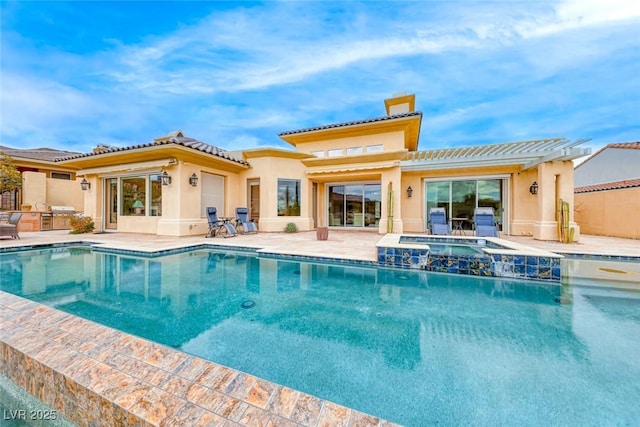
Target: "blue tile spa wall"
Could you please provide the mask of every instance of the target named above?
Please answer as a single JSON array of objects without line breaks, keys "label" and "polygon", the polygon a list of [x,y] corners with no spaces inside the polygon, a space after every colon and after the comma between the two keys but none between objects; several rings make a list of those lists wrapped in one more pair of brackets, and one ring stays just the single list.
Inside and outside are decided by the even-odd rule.
[{"label": "blue tile spa wall", "polygon": [[459,254],[455,255],[441,254],[430,254],[427,248],[416,249],[387,247],[377,247],[377,261],[380,266],[423,269],[428,271],[491,277],[503,277],[560,282],[561,278],[560,258],[552,257],[498,254],[491,255],[485,254]]}]

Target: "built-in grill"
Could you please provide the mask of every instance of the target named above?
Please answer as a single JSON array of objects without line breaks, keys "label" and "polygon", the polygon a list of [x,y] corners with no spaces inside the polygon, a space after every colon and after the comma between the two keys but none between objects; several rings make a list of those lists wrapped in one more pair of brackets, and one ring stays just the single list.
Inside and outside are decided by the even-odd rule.
[{"label": "built-in grill", "polygon": [[73,206],[51,206],[52,224],[52,229],[56,230],[59,229],[71,229],[70,221],[73,216],[77,213]]}]

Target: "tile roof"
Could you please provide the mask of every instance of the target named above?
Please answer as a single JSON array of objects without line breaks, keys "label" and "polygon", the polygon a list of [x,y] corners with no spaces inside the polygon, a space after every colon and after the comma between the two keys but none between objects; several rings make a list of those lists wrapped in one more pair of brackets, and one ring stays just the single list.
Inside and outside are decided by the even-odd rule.
[{"label": "tile roof", "polygon": [[283,136],[302,133],[337,128],[357,125],[378,122],[416,116],[421,117],[423,113],[420,111],[413,111],[415,112],[410,112],[384,116],[369,119],[347,122],[332,124],[321,126],[301,129],[283,132],[279,133],[278,136]]},{"label": "tile roof", "polygon": [[189,148],[208,154],[238,163],[244,165],[250,165],[244,160],[236,158],[226,151],[222,149],[189,137],[178,136],[162,140],[156,140],[152,142],[130,146],[122,147],[108,147],[99,152],[86,153],[63,157],[56,158],[56,161],[61,161],[88,157],[101,155],[111,153],[127,151],[145,148],[162,145],[168,145],[173,144]]},{"label": "tile roof", "polygon": [[625,143],[613,143],[609,144],[604,148],[614,148],[633,149],[639,149],[640,151],[640,142],[627,142]]},{"label": "tile roof", "polygon": [[70,156],[80,154],[75,152],[46,148],[26,149],[18,149],[5,146],[0,146],[0,151],[12,157],[41,161],[54,162],[56,158],[63,156]]},{"label": "tile roof", "polygon": [[584,193],[601,191],[619,189],[631,188],[636,187],[640,187],[640,178],[636,179],[633,179],[613,182],[600,184],[583,186],[574,188],[574,193]]}]

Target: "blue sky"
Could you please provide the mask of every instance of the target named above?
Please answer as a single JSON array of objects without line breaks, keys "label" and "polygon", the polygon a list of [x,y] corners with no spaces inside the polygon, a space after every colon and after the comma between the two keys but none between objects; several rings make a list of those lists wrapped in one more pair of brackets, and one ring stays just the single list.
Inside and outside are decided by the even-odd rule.
[{"label": "blue sky", "polygon": [[151,2],[67,2],[1,1],[0,144],[18,148],[47,147],[86,152],[98,144],[122,146],[145,143],[179,128],[187,135],[228,150],[265,146],[291,148],[277,137],[278,132],[381,116],[385,113],[383,100],[398,92],[416,94],[416,108],[424,112],[419,149],[426,149],[555,137],[592,138],[588,145],[596,149],[610,142],[640,141],[640,2],[633,0],[580,0],[551,2],[423,1]]}]

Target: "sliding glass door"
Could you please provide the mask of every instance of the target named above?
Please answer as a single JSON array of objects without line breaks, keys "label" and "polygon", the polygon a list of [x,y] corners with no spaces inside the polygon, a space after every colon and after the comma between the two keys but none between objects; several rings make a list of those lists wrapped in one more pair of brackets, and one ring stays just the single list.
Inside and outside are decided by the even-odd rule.
[{"label": "sliding glass door", "polygon": [[356,227],[364,227],[377,228],[381,213],[381,188],[380,184],[350,184],[328,185],[328,192],[329,220],[329,226]]},{"label": "sliding glass door", "polygon": [[426,196],[425,194],[426,205],[425,218],[427,222],[431,208],[438,207],[445,209],[447,220],[455,219],[466,230],[472,229],[474,212],[476,207],[493,207],[496,215],[496,221],[502,231],[504,208],[504,197],[506,181],[502,178],[477,180],[473,179],[450,181],[427,181],[425,186]]}]

